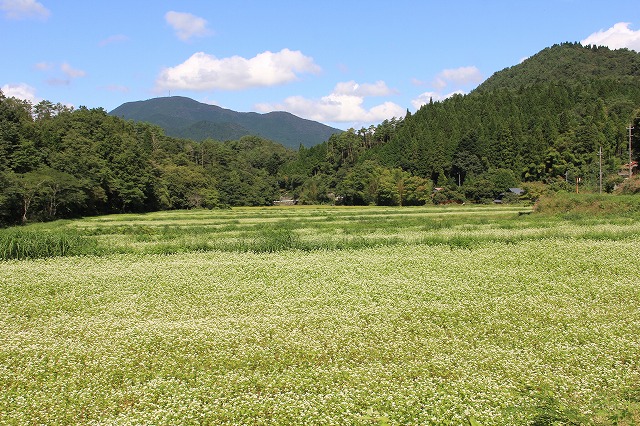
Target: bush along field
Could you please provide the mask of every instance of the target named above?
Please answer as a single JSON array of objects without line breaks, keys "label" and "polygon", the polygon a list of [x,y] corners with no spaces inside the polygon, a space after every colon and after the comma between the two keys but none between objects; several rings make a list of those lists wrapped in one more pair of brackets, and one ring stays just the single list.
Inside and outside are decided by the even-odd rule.
[{"label": "bush along field", "polygon": [[[632,215],[601,215],[559,212],[531,213],[531,209],[505,206],[418,207],[414,208],[252,208],[217,211],[188,211],[101,217],[36,225],[0,231],[4,259],[0,263],[0,424],[301,424],[320,425],[369,424],[609,424],[630,425],[640,422],[640,290],[638,284],[640,221]],[[39,246],[67,246],[48,253]]]}]

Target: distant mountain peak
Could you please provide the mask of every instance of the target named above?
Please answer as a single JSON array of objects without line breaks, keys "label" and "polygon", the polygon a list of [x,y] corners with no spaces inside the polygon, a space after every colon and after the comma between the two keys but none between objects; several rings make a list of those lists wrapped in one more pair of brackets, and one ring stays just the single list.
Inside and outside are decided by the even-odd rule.
[{"label": "distant mountain peak", "polygon": [[143,101],[128,102],[112,110],[109,114],[131,120],[148,122],[162,127],[169,136],[195,140],[213,139],[222,141],[235,140],[247,135],[254,135],[280,143],[285,146],[296,149],[302,144],[307,147],[313,146],[328,140],[331,135],[343,131],[311,120],[304,119],[283,111],[275,111],[264,114],[253,112],[239,112],[213,105],[202,103],[184,96],[171,96],[154,98]]}]

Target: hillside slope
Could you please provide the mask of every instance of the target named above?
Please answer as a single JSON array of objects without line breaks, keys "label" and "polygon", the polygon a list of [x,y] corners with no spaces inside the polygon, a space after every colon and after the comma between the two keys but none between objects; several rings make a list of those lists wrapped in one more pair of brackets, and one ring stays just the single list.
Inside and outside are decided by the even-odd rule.
[{"label": "hillside slope", "polygon": [[178,96],[173,96],[126,103],[113,110],[108,114],[130,120],[148,122],[162,127],[169,136],[195,140],[203,140],[208,138],[216,140],[235,140],[247,135],[254,135],[278,142],[289,148],[298,148],[301,144],[308,147],[324,142],[333,134],[342,132],[341,130],[310,120],[303,119],[287,112],[272,112],[265,114],[250,112],[238,112],[213,105],[201,103],[189,98]]},{"label": "hillside slope", "polygon": [[573,83],[596,79],[608,79],[616,81],[627,81],[640,78],[640,55],[633,51],[625,49],[612,50],[606,47],[598,47],[592,46],[584,47],[578,43],[562,43],[546,48],[517,65],[496,72],[476,89],[477,92],[488,92],[493,90],[510,88],[515,89],[525,86],[546,82],[556,82]]},{"label": "hillside slope", "polygon": [[[629,125],[640,130],[640,54],[626,49],[612,50],[605,47],[584,47],[576,43],[562,43],[545,49],[519,64],[498,72],[468,95],[457,95],[443,101],[428,104],[406,117],[389,142],[376,145],[367,157],[387,167],[399,167],[416,175],[430,178],[435,184],[460,189],[468,199],[488,198],[483,192],[487,181],[497,172],[509,174],[511,183],[537,181],[553,184],[579,181],[593,190],[598,189],[600,168],[605,176],[605,189],[616,184],[621,165],[629,162]],[[633,159],[637,158],[640,132],[633,130]],[[602,163],[598,155],[602,148]]]}]

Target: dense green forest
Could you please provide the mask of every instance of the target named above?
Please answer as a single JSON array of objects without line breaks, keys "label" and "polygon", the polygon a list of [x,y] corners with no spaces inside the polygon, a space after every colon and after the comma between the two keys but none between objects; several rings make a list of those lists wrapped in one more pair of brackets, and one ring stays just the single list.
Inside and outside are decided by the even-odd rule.
[{"label": "dense green forest", "polygon": [[0,222],[4,224],[23,223],[27,221],[121,212],[136,212],[203,207],[211,208],[235,205],[267,205],[279,197],[278,172],[281,166],[295,158],[295,152],[275,143],[255,137],[249,137],[223,143],[212,141],[197,142],[167,137],[160,128],[144,123],[137,123],[110,116],[102,109],[79,108],[74,110],[44,100],[36,105],[0,95]]},{"label": "dense green forest", "polygon": [[[605,177],[604,189],[610,191],[623,180],[618,174],[621,165],[628,162],[628,125],[640,130],[640,54],[627,50],[612,50],[566,43],[546,49],[516,66],[495,74],[473,92],[423,106],[415,114],[389,119],[376,126],[334,134],[324,143],[295,151],[253,135],[224,143],[209,139],[199,142],[166,136],[161,128],[108,115],[104,109],[70,108],[47,101],[33,104],[0,94],[0,225],[10,225],[31,221],[120,212],[133,212],[204,207],[209,208],[245,205],[268,205],[285,196],[307,203],[334,202],[348,204],[417,205],[432,202],[489,202],[509,187],[524,186],[533,195],[545,190],[571,190],[577,177],[583,190],[598,190],[600,163]],[[639,130],[633,132],[633,146],[638,146]],[[602,146],[602,163],[598,153]]]},{"label": "dense green forest", "polygon": [[[584,47],[576,43],[564,43],[544,50],[521,64],[497,73],[467,96],[458,95],[441,102],[432,102],[400,120],[385,121],[376,127],[334,135],[327,143],[300,152],[297,161],[284,167],[293,178],[290,187],[307,201],[325,201],[319,197],[334,188],[350,203],[389,202],[399,204],[405,195],[422,200],[424,194],[412,191],[417,183],[445,189],[435,194],[435,201],[458,200],[486,202],[508,188],[522,184],[533,193],[542,190],[571,190],[577,178],[584,190],[599,190],[601,163],[603,174],[603,190],[610,191],[623,180],[618,174],[621,165],[629,162],[627,126],[633,125],[632,146],[637,148],[639,140],[640,117],[640,54],[625,49],[613,51],[603,47]],[[396,182],[395,190],[384,182]],[[598,155],[602,146],[602,162]]]}]

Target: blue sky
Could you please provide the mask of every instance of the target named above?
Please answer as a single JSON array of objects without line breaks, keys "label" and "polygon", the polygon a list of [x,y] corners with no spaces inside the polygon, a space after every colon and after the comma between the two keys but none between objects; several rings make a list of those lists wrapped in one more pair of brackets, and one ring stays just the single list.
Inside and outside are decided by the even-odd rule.
[{"label": "blue sky", "polygon": [[467,93],[495,72],[511,66],[549,46],[566,41],[640,49],[640,8],[637,0],[421,0],[203,0],[197,1],[127,0],[0,0],[0,39],[3,45],[0,68],[0,89],[7,95],[38,102],[43,99],[72,106],[101,107],[109,111],[126,102],[176,94],[238,111],[267,112],[280,109],[343,129],[366,127],[392,117],[404,116],[407,109],[413,112],[429,99],[440,100],[454,93]]}]

